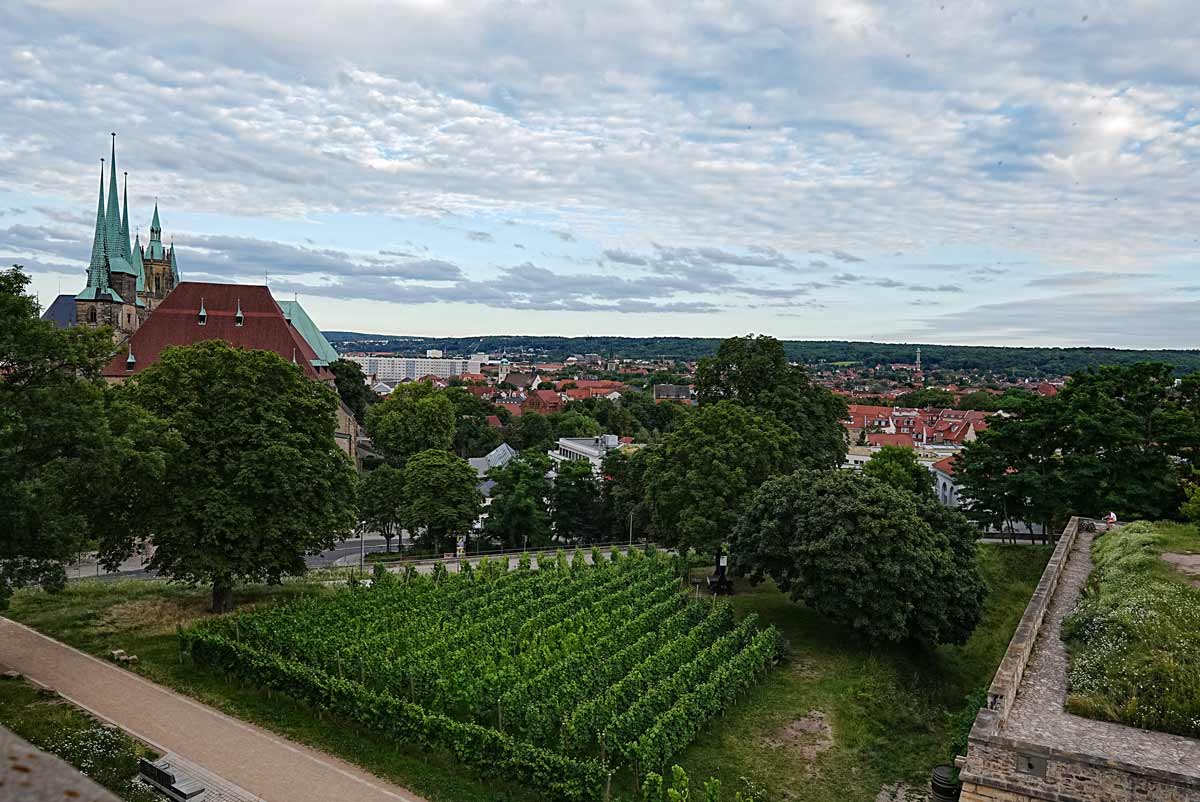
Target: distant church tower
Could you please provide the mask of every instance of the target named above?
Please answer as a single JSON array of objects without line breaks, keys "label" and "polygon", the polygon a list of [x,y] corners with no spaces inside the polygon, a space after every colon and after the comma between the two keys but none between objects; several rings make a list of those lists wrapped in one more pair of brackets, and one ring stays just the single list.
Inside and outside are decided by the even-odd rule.
[{"label": "distant church tower", "polygon": [[150,241],[144,250],[139,240],[132,248],[129,239],[127,172],[123,203],[118,202],[114,132],[111,155],[108,196],[105,204],[103,159],[95,229],[86,286],[75,298],[77,324],[90,326],[109,325],[114,329],[114,339],[118,342],[126,340],[180,280],[173,247],[164,251],[156,201]]},{"label": "distant church tower", "polygon": [[922,372],[921,361],[921,349],[918,347],[916,350],[916,360],[915,365],[917,374]]},{"label": "distant church tower", "polygon": [[138,297],[152,312],[180,281],[173,244],[165,249],[161,239],[161,227],[159,218],[158,205],[156,200],[150,230],[150,237],[144,248],[140,243],[140,235],[134,245],[133,261],[143,278],[138,287]]}]

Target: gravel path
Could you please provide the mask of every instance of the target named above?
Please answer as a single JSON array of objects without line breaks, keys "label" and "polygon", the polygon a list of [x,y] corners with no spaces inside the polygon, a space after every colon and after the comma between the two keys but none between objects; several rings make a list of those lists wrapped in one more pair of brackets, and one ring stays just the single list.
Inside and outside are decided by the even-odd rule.
[{"label": "gravel path", "polygon": [[331,756],[230,717],[200,703],[45,636],[11,620],[0,618],[0,664],[51,688],[76,705],[117,726],[161,752],[177,755],[267,802],[331,802],[344,799],[359,802],[425,802],[422,798],[377,778],[359,768]]}]

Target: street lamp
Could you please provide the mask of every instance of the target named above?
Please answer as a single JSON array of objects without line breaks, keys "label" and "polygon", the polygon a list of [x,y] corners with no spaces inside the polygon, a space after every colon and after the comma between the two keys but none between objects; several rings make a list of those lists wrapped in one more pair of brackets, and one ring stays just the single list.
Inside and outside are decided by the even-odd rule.
[{"label": "street lamp", "polygon": [[633,524],[634,512],[632,509],[629,516],[629,548],[632,548],[633,534]]}]

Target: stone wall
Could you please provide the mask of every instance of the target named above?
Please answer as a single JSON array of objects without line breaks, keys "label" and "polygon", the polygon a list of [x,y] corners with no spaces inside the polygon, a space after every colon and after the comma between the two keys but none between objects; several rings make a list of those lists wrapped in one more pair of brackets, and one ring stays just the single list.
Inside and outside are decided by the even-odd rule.
[{"label": "stone wall", "polygon": [[964,772],[961,802],[1115,802],[1129,800],[1149,802],[1199,802],[1200,790],[1192,779],[1142,767],[1123,761],[1061,751],[1054,748],[993,737],[976,739],[970,746],[970,770]]},{"label": "stone wall", "polygon": [[1001,722],[1008,715],[1045,616],[1070,552],[1074,545],[1081,521],[1079,517],[1072,517],[1063,532],[1034,593],[1021,619],[988,691],[988,709],[1000,712]]},{"label": "stone wall", "polygon": [[1080,597],[1091,570],[1092,529],[1084,519],[1073,518],[1066,527],[1017,628],[988,692],[988,706],[979,711],[969,736],[967,755],[956,760],[961,772],[963,802],[1200,802],[1200,741],[1074,716],[1063,709],[1068,687],[1069,656],[1060,638],[1061,623]]}]

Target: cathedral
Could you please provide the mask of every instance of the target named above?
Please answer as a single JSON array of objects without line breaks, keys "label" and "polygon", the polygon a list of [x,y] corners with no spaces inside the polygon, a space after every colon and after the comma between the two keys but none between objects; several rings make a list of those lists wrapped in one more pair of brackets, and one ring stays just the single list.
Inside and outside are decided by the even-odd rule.
[{"label": "cathedral", "polygon": [[118,190],[114,132],[109,171],[109,186],[106,200],[104,188],[104,160],[101,160],[100,186],[95,228],[86,286],[74,299],[75,323],[88,326],[111,325],[117,343],[127,340],[180,281],[173,244],[169,247],[163,246],[157,201],[155,205],[148,241],[143,245],[139,237],[130,245],[128,213],[127,172],[122,202],[118,202]]}]

